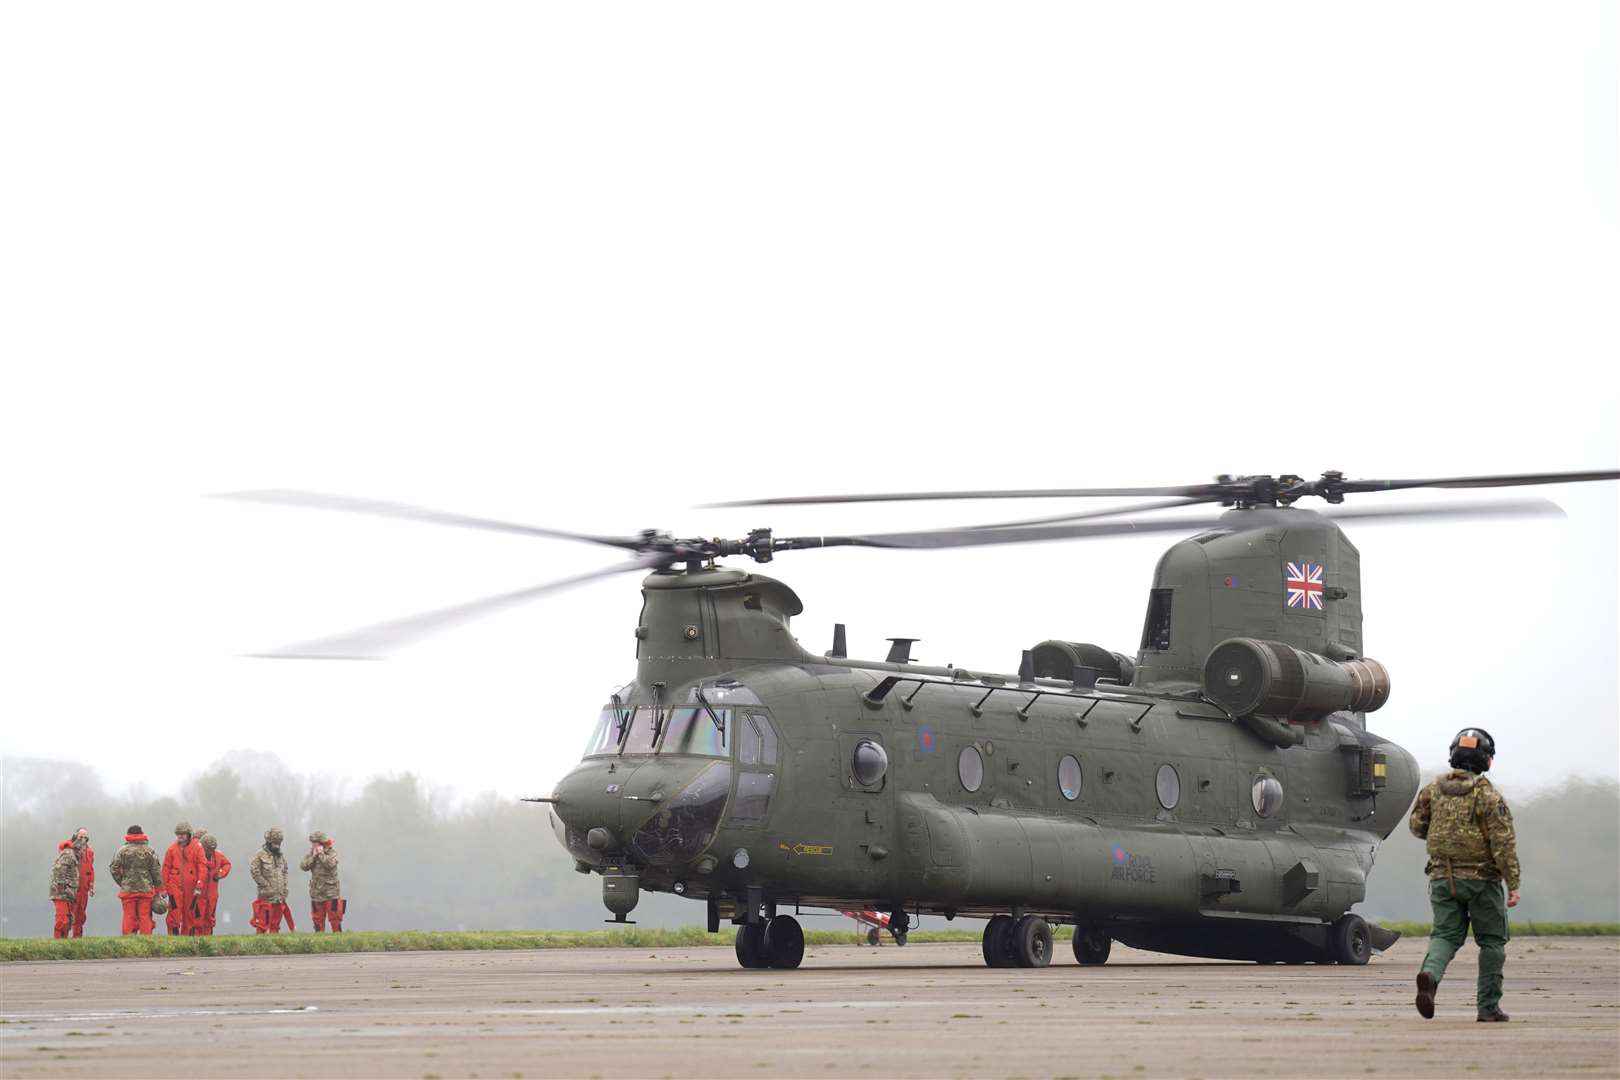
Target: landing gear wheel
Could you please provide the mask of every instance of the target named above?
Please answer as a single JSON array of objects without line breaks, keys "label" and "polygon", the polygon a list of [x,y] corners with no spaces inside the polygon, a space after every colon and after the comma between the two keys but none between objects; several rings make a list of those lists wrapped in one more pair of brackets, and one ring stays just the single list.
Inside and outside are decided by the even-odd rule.
[{"label": "landing gear wheel", "polygon": [[881,940],[881,935],[879,929],[875,927],[872,927],[867,930],[866,937],[866,943],[873,947],[879,947]]},{"label": "landing gear wheel", "polygon": [[800,966],[803,958],[805,945],[802,927],[793,916],[779,915],[768,920],[763,933],[763,954],[770,967],[781,969],[794,969]]},{"label": "landing gear wheel", "polygon": [[1011,950],[1011,934],[1014,924],[1010,916],[1004,915],[996,915],[989,920],[983,933],[982,950],[986,965],[990,967],[1011,967],[1017,965]]},{"label": "landing gear wheel", "polygon": [[905,946],[907,942],[907,932],[905,930],[894,932],[893,937],[897,946]]},{"label": "landing gear wheel", "polygon": [[1360,916],[1347,913],[1333,924],[1329,937],[1329,951],[1333,960],[1340,964],[1355,965],[1364,965],[1368,963],[1372,952],[1370,931],[1366,923]]},{"label": "landing gear wheel", "polygon": [[1077,926],[1072,941],[1072,946],[1077,962],[1082,965],[1100,965],[1107,962],[1111,949],[1111,939],[1100,929],[1093,927]]},{"label": "landing gear wheel", "polygon": [[743,968],[754,969],[765,968],[769,966],[765,950],[764,935],[765,927],[760,924],[744,924],[737,927],[735,939],[735,949],[737,960]]},{"label": "landing gear wheel", "polygon": [[1035,915],[1024,915],[1014,925],[1011,932],[1012,953],[1018,966],[1029,968],[1040,968],[1050,965],[1052,950],[1052,934],[1049,924],[1042,917]]}]

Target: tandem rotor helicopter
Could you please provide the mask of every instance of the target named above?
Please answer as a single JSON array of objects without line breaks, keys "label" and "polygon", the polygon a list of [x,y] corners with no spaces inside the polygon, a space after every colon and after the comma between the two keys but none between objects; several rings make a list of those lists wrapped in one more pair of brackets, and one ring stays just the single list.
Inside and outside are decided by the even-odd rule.
[{"label": "tandem rotor helicopter", "polygon": [[[1356,916],[1379,844],[1400,824],[1421,782],[1413,755],[1367,728],[1366,716],[1388,702],[1391,676],[1363,651],[1360,556],[1339,525],[1354,519],[1494,517],[1555,511],[1547,502],[1352,510],[1330,516],[1295,505],[1308,496],[1338,505],[1347,495],[1416,488],[1486,488],[1620,479],[1620,471],[1395,480],[1232,475],[1192,486],[916,493],[764,499],[729,506],[937,499],[1150,497],[1148,504],[974,527],[863,535],[783,537],[761,528],[740,539],[683,539],[651,530],[629,537],[587,535],[370,500],[279,490],[234,493],[231,498],[585,542],[625,550],[628,559],[600,570],[277,650],[272,657],[373,657],[435,631],[602,576],[643,572],[634,679],[607,698],[581,761],[548,796],[552,828],[580,872],[601,875],[605,907],[622,923],[648,889],[704,902],[709,932],[735,923],[737,959],[744,968],[797,968],[805,952],[798,908],[881,912],[898,944],[920,913],[987,918],[982,955],[988,966],[1046,967],[1053,955],[1052,925],[1072,923],[1078,963],[1106,963],[1112,942],[1175,954],[1261,961],[1364,963],[1399,937]],[[924,550],[1145,533],[1185,533],[1158,560],[1135,655],[1061,639],[1026,648],[1016,673],[915,665],[902,638],[881,661],[849,658],[841,623],[827,652],[807,652],[789,628],[804,606],[787,584],[719,560],[771,561],[778,553],[839,546]],[[1114,517],[1213,503],[1228,509],[1200,520]]]}]

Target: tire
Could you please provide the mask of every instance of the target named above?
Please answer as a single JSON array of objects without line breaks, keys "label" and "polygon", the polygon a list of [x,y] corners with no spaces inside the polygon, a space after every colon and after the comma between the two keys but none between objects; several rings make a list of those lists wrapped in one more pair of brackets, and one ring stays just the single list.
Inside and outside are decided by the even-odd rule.
[{"label": "tire", "polygon": [[793,916],[779,915],[770,919],[765,927],[763,937],[763,954],[769,967],[781,969],[795,969],[799,967],[803,958],[805,945],[802,927]]},{"label": "tire", "polygon": [[1107,963],[1111,949],[1111,939],[1101,930],[1094,927],[1077,926],[1071,944],[1078,964],[1089,966],[1100,965]]},{"label": "tire", "polygon": [[1336,963],[1350,965],[1364,965],[1369,962],[1372,951],[1370,931],[1365,921],[1360,916],[1347,913],[1333,924],[1330,934],[1330,954]]},{"label": "tire", "polygon": [[900,931],[892,935],[895,941],[896,945],[902,947],[906,945],[907,941],[907,931]]},{"label": "tire", "polygon": [[1044,918],[1036,915],[1025,915],[1014,924],[1010,935],[1014,960],[1018,966],[1028,968],[1041,968],[1050,965],[1052,950],[1052,933],[1049,925]]},{"label": "tire", "polygon": [[765,951],[764,938],[764,926],[760,924],[743,924],[737,928],[735,940],[735,951],[738,962],[744,968],[753,969],[769,967]]},{"label": "tire", "polygon": [[881,940],[881,934],[878,928],[872,927],[867,930],[865,941],[868,945],[874,947],[879,947]]},{"label": "tire", "polygon": [[1015,966],[1010,940],[1013,921],[1009,915],[996,915],[990,919],[985,928],[982,944],[983,957],[987,966],[995,968]]}]

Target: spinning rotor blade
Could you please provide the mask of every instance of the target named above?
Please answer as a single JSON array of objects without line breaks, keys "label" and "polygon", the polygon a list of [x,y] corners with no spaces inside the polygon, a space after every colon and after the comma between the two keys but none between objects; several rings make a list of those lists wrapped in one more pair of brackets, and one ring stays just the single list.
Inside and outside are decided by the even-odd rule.
[{"label": "spinning rotor blade", "polygon": [[977,526],[978,529],[993,529],[1065,523],[1075,521],[1098,518],[1114,517],[1163,509],[1171,509],[1179,507],[1203,505],[1212,500],[1179,498],[1136,504],[1129,506],[1086,511],[1070,514]]},{"label": "spinning rotor blade", "polygon": [[274,651],[252,655],[263,658],[316,659],[375,659],[431,635],[594,579],[622,573],[648,570],[667,564],[665,557],[646,555],[628,562],[547,583],[380,623],[341,634],[289,645]]},{"label": "spinning rotor blade", "polygon": [[[1418,488],[1467,488],[1504,487],[1620,479],[1620,470],[1387,480],[1346,480],[1340,472],[1325,472],[1320,479],[1308,481],[1299,476],[1223,476],[1210,483],[1185,486],[913,492],[784,497],[705,504],[705,508],[940,500],[1110,497],[1164,497],[1183,500],[1184,504],[1215,502],[1242,505],[1285,505],[1307,496],[1318,496],[1332,503],[1341,502],[1345,494]],[[1068,518],[1036,519],[1022,524],[1078,519],[1076,515]]]},{"label": "spinning rotor blade", "polygon": [[844,503],[939,500],[1108,497],[1169,496],[1200,501],[1223,498],[1219,484],[1201,484],[1189,486],[1006,490],[986,490],[943,492],[915,492],[781,497],[700,504],[703,509]]},{"label": "spinning rotor blade", "polygon": [[[1241,525],[1243,519],[1225,515],[1217,517],[1138,520],[1050,526],[975,527],[822,538],[820,543],[806,543],[801,546],[855,546],[914,549],[936,549],[1167,532],[1196,532],[1216,527]],[[1563,516],[1562,510],[1546,500],[1527,500],[1455,506],[1446,505],[1360,510],[1319,516],[1330,521],[1354,519],[1374,524],[1379,521],[1460,520]]]},{"label": "spinning rotor blade", "polygon": [[599,536],[545,528],[436,510],[402,503],[286,489],[260,490],[222,493],[214,497],[237,500],[402,519],[458,527],[579,541],[636,550],[642,545],[636,539]]},{"label": "spinning rotor blade", "polygon": [[1573,472],[1493,475],[1489,476],[1393,480],[1341,480],[1336,483],[1341,492],[1353,493],[1420,488],[1473,488],[1521,486],[1620,479],[1620,471]]}]

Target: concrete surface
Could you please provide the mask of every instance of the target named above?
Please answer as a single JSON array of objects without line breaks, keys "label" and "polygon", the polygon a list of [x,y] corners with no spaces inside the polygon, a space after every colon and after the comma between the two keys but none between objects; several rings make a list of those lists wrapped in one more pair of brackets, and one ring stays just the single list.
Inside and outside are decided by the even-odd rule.
[{"label": "concrete surface", "polygon": [[1081,969],[1064,947],[1053,967],[1040,970],[987,970],[973,945],[813,947],[798,972],[743,971],[724,949],[421,953],[10,964],[0,967],[0,1075],[7,1077],[745,1077],[946,1076],[975,1077],[1620,1076],[1620,939],[1520,938],[1510,945],[1506,1026],[1473,1021],[1474,948],[1467,944],[1441,990],[1439,1016],[1425,1023],[1412,1009],[1413,977],[1425,943],[1407,940],[1363,968],[1189,962],[1117,947],[1107,967]]}]

